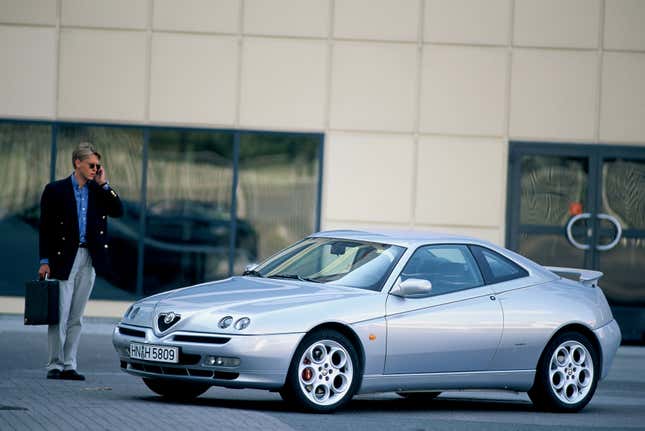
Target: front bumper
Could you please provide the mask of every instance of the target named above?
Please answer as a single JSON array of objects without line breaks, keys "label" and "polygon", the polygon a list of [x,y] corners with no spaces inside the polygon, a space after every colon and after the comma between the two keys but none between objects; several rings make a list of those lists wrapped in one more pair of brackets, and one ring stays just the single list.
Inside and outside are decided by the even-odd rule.
[{"label": "front bumper", "polygon": [[[173,379],[213,384],[212,385],[237,388],[278,389],[284,385],[292,356],[304,333],[298,333],[267,335],[226,335],[180,331],[158,336],[154,332],[152,328],[139,327],[121,323],[115,327],[113,334],[113,344],[120,358],[121,370],[140,377]],[[132,342],[155,345],[180,347],[180,364],[145,361],[130,358],[129,347]],[[206,360],[208,356],[218,356],[240,358],[240,364],[234,367],[207,365]]]},{"label": "front bumper", "polygon": [[616,321],[612,320],[611,322],[593,331],[594,332],[601,346],[602,362],[602,369],[600,379],[604,379],[607,375],[610,369],[617,350],[621,342],[621,331]]}]

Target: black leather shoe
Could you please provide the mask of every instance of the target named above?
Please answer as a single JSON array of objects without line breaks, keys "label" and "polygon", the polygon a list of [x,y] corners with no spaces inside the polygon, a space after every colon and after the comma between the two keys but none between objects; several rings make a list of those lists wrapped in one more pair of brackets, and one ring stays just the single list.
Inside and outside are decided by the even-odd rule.
[{"label": "black leather shoe", "polygon": [[52,369],[47,372],[47,379],[61,379],[61,371],[57,369]]},{"label": "black leather shoe", "polygon": [[75,370],[65,370],[60,373],[60,379],[67,380],[71,380],[84,381],[85,379],[84,375],[80,374]]}]

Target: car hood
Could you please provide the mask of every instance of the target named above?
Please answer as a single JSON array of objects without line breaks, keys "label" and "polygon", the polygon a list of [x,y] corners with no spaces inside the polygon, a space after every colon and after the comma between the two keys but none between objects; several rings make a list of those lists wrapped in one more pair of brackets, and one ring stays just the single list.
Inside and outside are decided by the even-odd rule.
[{"label": "car hood", "polygon": [[[202,284],[173,291],[143,300],[135,305],[148,312],[141,313],[143,319],[124,319],[124,322],[152,327],[157,333],[161,334],[156,322],[160,313],[168,313],[172,312],[181,316],[178,322],[165,332],[169,333],[178,331],[226,333],[240,335],[278,333],[303,332],[320,323],[330,321],[349,324],[383,316],[385,300],[381,293],[362,289],[293,280],[277,279],[267,279],[256,277],[233,277],[224,280]],[[246,330],[238,331],[233,326],[223,329],[218,327],[218,321],[226,316],[231,316],[235,320],[248,316],[252,322]]]}]

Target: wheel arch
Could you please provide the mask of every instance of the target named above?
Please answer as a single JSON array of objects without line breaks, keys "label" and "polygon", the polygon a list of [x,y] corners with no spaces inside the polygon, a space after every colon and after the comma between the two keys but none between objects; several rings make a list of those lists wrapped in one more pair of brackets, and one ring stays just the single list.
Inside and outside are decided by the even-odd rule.
[{"label": "wheel arch", "polygon": [[561,334],[567,332],[576,332],[585,336],[591,343],[597,353],[597,358],[598,362],[597,367],[597,371],[601,374],[603,367],[603,354],[602,347],[594,332],[588,327],[580,323],[571,323],[560,328],[555,332],[552,335],[544,347],[536,365],[537,366],[542,360],[546,350],[546,348],[552,341],[554,339]]},{"label": "wheel arch", "polygon": [[309,330],[305,336],[320,330],[335,330],[348,338],[356,350],[358,356],[361,379],[363,374],[365,363],[365,351],[359,337],[352,328],[344,324],[336,322],[326,322],[317,325]]}]

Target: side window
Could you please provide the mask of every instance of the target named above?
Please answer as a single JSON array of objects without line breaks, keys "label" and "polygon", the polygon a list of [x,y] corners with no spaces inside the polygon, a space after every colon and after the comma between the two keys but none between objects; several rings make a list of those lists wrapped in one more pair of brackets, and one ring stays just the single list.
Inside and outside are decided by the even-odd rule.
[{"label": "side window", "polygon": [[484,282],[474,259],[467,246],[461,245],[434,245],[421,247],[416,250],[401,273],[401,279],[415,278],[429,280],[432,284],[432,295],[434,296],[482,286]]},{"label": "side window", "polygon": [[489,249],[478,246],[472,246],[471,248],[482,270],[487,284],[491,284],[498,283],[524,277],[529,275],[527,271],[505,257]]}]

